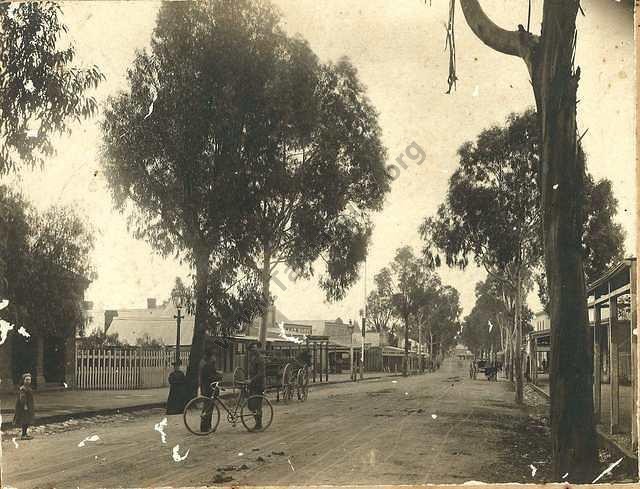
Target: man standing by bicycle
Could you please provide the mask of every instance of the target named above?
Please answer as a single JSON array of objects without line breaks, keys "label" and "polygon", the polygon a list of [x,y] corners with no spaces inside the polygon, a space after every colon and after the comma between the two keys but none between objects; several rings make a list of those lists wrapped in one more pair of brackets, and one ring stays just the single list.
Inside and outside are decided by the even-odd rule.
[{"label": "man standing by bicycle", "polygon": [[[266,385],[266,372],[265,359],[261,351],[262,346],[261,343],[252,343],[249,348],[248,377],[248,382],[249,396],[258,395],[263,395]],[[259,431],[262,427],[262,411],[261,400],[257,399],[257,405],[248,407],[254,412],[256,417],[256,424],[255,429]]]},{"label": "man standing by bicycle", "polygon": [[[222,376],[217,371],[213,348],[209,346],[205,350],[204,358],[200,366],[199,379],[200,388],[202,396],[212,397],[214,394],[211,387],[211,383],[221,380]],[[209,430],[211,426],[211,411],[207,409],[207,411],[201,420],[201,431],[205,432]]]}]

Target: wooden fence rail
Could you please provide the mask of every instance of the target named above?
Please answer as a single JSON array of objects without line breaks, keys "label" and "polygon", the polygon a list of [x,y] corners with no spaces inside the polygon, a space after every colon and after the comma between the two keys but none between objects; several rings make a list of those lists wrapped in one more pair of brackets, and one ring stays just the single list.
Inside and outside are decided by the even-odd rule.
[{"label": "wooden fence rail", "polygon": [[[76,388],[80,390],[119,390],[153,388],[164,387],[168,386],[168,377],[173,368],[172,364],[175,359],[175,349],[152,349],[112,347],[103,349],[77,349],[76,354]],[[189,350],[181,350],[180,356],[183,367],[188,364]]]}]

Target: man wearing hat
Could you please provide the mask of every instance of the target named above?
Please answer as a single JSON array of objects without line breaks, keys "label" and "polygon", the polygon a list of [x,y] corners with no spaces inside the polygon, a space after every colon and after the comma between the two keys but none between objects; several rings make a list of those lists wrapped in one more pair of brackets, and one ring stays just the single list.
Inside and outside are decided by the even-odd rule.
[{"label": "man wearing hat", "polygon": [[[248,382],[249,392],[249,396],[256,395],[263,395],[266,385],[266,370],[265,359],[260,350],[262,346],[260,342],[252,343],[249,347]],[[255,430],[262,430],[262,407],[260,401],[259,405],[248,406],[255,413],[256,421]]]}]

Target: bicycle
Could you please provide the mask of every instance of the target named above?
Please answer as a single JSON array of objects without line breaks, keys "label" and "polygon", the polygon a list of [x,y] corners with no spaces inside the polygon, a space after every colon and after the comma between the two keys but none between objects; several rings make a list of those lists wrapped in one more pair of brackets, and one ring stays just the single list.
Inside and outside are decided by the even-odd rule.
[{"label": "bicycle", "polygon": [[220,406],[226,413],[227,420],[234,428],[238,421],[250,432],[263,432],[271,425],[273,418],[273,408],[271,402],[263,395],[254,395],[248,396],[248,386],[246,382],[241,384],[241,389],[234,405],[231,410],[219,396],[220,392],[226,390],[219,386],[219,382],[214,382],[209,385],[212,389],[211,397],[202,395],[195,397],[188,402],[183,412],[183,421],[188,431],[197,436],[204,436],[208,435],[216,430],[220,421]]}]

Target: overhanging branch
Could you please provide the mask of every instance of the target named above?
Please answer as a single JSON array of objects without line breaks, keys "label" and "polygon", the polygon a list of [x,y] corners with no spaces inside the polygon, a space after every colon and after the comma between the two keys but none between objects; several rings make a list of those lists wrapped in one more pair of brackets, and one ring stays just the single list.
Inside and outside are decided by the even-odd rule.
[{"label": "overhanging branch", "polygon": [[526,32],[523,27],[521,30],[511,31],[504,29],[495,24],[485,13],[482,9],[478,0],[460,0],[460,2],[466,21],[476,36],[485,44],[495,50],[504,54],[515,56],[522,58],[529,64],[532,47],[538,42],[539,37]]}]

